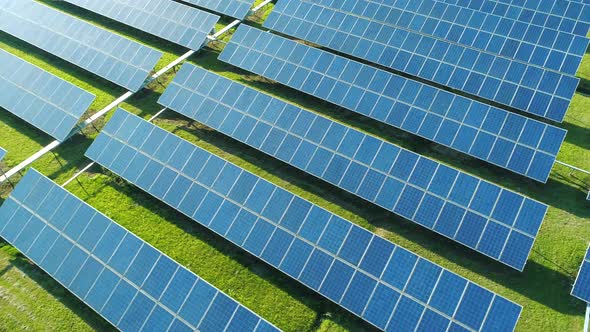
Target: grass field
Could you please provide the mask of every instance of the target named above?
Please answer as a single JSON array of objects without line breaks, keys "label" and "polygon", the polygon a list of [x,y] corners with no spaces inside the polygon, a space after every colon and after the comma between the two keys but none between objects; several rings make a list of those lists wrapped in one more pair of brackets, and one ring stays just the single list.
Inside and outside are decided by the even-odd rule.
[{"label": "grass field", "polygon": [[[362,130],[379,136],[389,141],[539,200],[552,206],[544,222],[525,271],[520,273],[383,210],[364,203],[355,197],[170,111],[166,112],[154,123],[264,178],[433,261],[524,306],[517,331],[581,331],[585,305],[568,294],[590,238],[590,202],[585,201],[585,192],[590,188],[590,178],[557,165],[546,185],[539,184],[371,120],[334,107],[298,92],[261,79],[216,60],[221,43],[190,57],[190,62]],[[371,327],[202,227],[106,171],[96,167],[66,187],[73,193],[282,329],[289,331],[316,331],[371,330]],[[67,331],[108,330],[112,327],[8,245],[0,243],[0,331],[31,330],[54,330]],[[97,99],[87,115],[102,108],[124,92],[121,88],[0,32],[0,47],[97,95]],[[590,170],[590,98],[578,92],[573,100],[563,127],[570,131],[557,159]],[[10,169],[50,142],[50,138],[7,112],[0,111],[0,146],[9,151],[1,168]],[[97,133],[94,128],[89,128],[35,163],[34,167],[60,184],[90,162],[83,155]],[[60,2],[44,2],[165,52],[156,70],[183,54],[184,50],[164,41]],[[125,109],[147,119],[160,110],[157,100],[174,75],[169,73],[121,105]],[[582,81],[579,91],[584,93],[590,81],[590,57],[586,57],[579,73]],[[11,191],[8,184],[0,188],[0,196],[4,197]],[[263,14],[251,23],[260,23]],[[104,119],[95,126],[101,129]]]}]

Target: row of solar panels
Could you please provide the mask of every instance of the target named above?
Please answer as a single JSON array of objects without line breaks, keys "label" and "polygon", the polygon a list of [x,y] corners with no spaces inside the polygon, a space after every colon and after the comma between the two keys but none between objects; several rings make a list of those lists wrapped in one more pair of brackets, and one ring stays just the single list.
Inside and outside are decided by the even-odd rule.
[{"label": "row of solar panels", "polygon": [[[494,102],[558,122],[562,122],[579,81],[574,75],[590,40],[584,37],[574,36],[559,38],[559,34],[542,34],[537,42],[540,46],[524,47],[525,43],[520,46],[500,40],[489,34],[482,36],[481,45],[490,45],[495,52],[485,51],[469,46],[470,41],[441,38],[421,20],[416,24],[429,31],[418,31],[419,27],[398,26],[385,21],[380,12],[366,11],[360,14],[352,8],[338,8],[341,1],[305,0],[283,0],[278,2],[264,26],[276,31],[312,42],[325,47],[442,85]],[[569,50],[567,54],[545,46],[548,40],[552,43],[555,38]],[[536,61],[526,58],[527,62],[519,60],[518,52],[548,62],[541,66],[534,65]],[[354,3],[371,2],[366,0],[359,0]],[[408,24],[415,20],[407,19]],[[478,42],[473,35],[473,42]],[[445,32],[448,27],[443,26]]]},{"label": "row of solar panels", "polygon": [[[335,104],[376,119],[396,127],[542,182],[546,181],[565,136],[565,131],[545,124],[438,89],[322,51],[296,43],[281,37],[264,34],[252,28],[242,27],[220,58],[226,61],[329,101]],[[40,115],[37,110],[43,98],[24,99],[26,103],[22,104],[17,100],[4,100],[2,106],[62,141],[90,104],[82,102],[72,105],[74,96],[66,100],[72,109],[45,104],[41,105],[59,114],[58,120]],[[33,1],[19,1],[3,9],[22,16],[36,17],[40,15],[50,21],[53,14],[74,22],[57,26],[64,27],[82,25],[100,31],[96,36],[100,37],[107,32]],[[199,31],[191,41],[202,43],[218,17],[186,7],[192,10],[188,12],[186,21],[177,23],[176,28],[184,31],[175,35],[182,37]],[[136,19],[147,16],[146,12],[158,13],[162,17],[170,19],[180,10],[185,9],[174,3],[167,10],[153,2],[147,7],[133,7],[132,3],[127,5],[130,15],[126,17],[118,17],[122,21],[155,33]],[[117,18],[117,0],[99,3],[84,1],[70,1],[78,5],[112,17]],[[21,36],[23,29],[7,23],[7,29]],[[5,72],[4,77],[14,73],[10,64],[1,67]],[[21,93],[37,95],[48,92],[32,89]],[[140,88],[146,75],[142,75],[134,84],[134,88]],[[116,75],[127,79],[129,75],[113,70]],[[19,89],[11,86],[15,83],[8,80],[9,91]],[[271,15],[271,19],[281,14],[278,9]],[[143,24],[154,24],[155,20],[143,20]],[[171,37],[168,32],[159,35]],[[28,36],[34,39],[37,33]],[[105,44],[106,49],[113,46]],[[288,4],[297,4],[296,0]]]},{"label": "row of solar panels", "polygon": [[[423,272],[417,271],[419,259],[404,276],[382,281],[397,250],[394,245],[387,257],[373,260],[367,256],[376,237],[355,226],[344,226],[335,216],[324,218],[324,224],[299,235],[310,222],[313,210],[285,191],[260,185],[260,180],[242,179],[243,171],[188,147],[172,135],[147,127],[130,115],[121,116],[115,130],[108,126],[88,152],[89,157],[248,251],[378,327],[441,326],[473,330],[514,328],[521,308],[511,303],[498,304],[478,290],[474,296],[477,301],[485,299],[479,313],[457,314],[463,299],[447,307],[429,303],[438,288],[427,283],[440,281],[444,273],[429,266]],[[188,65],[181,71],[162,97],[160,103],[354,194],[518,269],[523,268],[547,208],[542,204],[414,154],[408,151]],[[279,37],[242,26],[219,58],[323,99],[540,181],[546,180],[566,133],[561,129],[453,94]],[[503,87],[506,82],[519,87],[517,93],[528,93],[551,106],[555,100],[566,100],[577,83],[558,73],[563,67],[534,70],[536,66],[507,64],[502,53],[496,58],[470,54],[473,60],[468,59],[466,47],[457,63],[444,59],[445,63],[464,68],[465,61],[488,61],[505,66],[506,78],[498,77]],[[117,16],[116,1],[105,1],[105,7],[86,1],[68,1],[152,33],[153,26],[137,25],[137,20]],[[305,1],[290,2],[307,9],[304,4],[322,6],[322,12],[332,15],[327,22],[318,17],[322,29],[342,27],[328,25],[360,14],[338,15],[345,9],[327,1]],[[139,17],[154,14],[179,15],[172,7],[147,10],[127,1],[117,1]],[[578,56],[580,45],[588,41],[573,37],[567,47],[556,43],[557,57]],[[565,114],[555,108],[539,115],[560,121]],[[449,49],[436,34],[431,50]],[[282,16],[291,21],[302,10],[298,7]],[[545,87],[533,87],[526,83],[543,77]],[[254,194],[271,199],[248,204]],[[190,170],[184,170],[187,154],[195,163]],[[497,321],[484,315],[488,310],[497,311]],[[241,192],[242,202],[230,195],[234,189]],[[400,29],[405,42],[411,36],[407,29]],[[343,39],[334,34],[325,46],[332,48],[331,41]],[[285,27],[280,31],[295,36],[295,31]],[[550,47],[538,40],[540,51]],[[175,159],[175,153],[184,145],[185,150]],[[198,28],[187,21],[183,28]],[[358,1],[369,7],[374,1]],[[429,53],[422,65],[434,58]],[[297,248],[293,248],[298,239],[304,242]],[[129,308],[144,307],[145,301]],[[114,324],[123,324],[123,319],[118,317]],[[383,297],[395,299],[383,304]]]},{"label": "row of solar panels", "polygon": [[[162,53],[32,0],[0,0],[0,30],[12,35],[103,78],[132,91],[139,90],[160,58]],[[0,106],[60,141],[64,141],[94,100],[95,96],[47,72],[4,51],[0,51],[0,88],[7,92],[0,97]],[[159,0],[142,3],[126,0],[89,1],[81,0],[67,0],[70,3],[194,50],[200,49],[205,42],[208,34],[213,31],[219,17],[186,5],[167,0]],[[245,16],[249,9],[246,2],[229,0],[220,2],[194,1],[194,4],[227,14]]]},{"label": "row of solar panels", "polygon": [[[522,307],[469,281],[264,180],[134,115],[119,109],[86,153],[88,157],[233,243],[380,329],[413,330],[418,326],[426,329],[476,331],[513,330]],[[0,209],[0,235],[109,321],[122,330],[148,330],[186,327],[220,331],[237,325],[241,331],[262,330],[260,326],[271,329],[270,325],[90,207],[32,169],[20,183]]]}]

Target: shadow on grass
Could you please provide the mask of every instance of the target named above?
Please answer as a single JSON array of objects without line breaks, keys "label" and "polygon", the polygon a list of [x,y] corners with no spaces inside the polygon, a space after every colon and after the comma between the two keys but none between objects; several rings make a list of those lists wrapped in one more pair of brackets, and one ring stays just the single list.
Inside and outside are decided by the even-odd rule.
[{"label": "shadow on grass", "polygon": [[[0,276],[13,268],[21,272],[40,286],[49,294],[65,306],[79,317],[95,331],[116,331],[116,329],[109,323],[65,288],[40,268],[32,263],[29,259],[17,252],[9,261],[9,265],[0,272]],[[9,246],[2,240],[0,240],[0,247]]]},{"label": "shadow on grass", "polygon": [[590,124],[588,127],[584,127],[574,124],[570,122],[564,122],[561,126],[565,129],[569,131],[566,137],[566,141],[579,147],[583,149],[590,150]]}]

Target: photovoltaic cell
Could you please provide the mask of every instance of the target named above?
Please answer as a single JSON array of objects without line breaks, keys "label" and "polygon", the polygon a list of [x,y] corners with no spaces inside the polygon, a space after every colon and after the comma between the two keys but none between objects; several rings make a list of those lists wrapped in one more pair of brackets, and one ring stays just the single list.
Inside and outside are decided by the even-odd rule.
[{"label": "photovoltaic cell", "polygon": [[93,25],[35,1],[31,0],[0,0],[0,30],[9,34],[95,74],[134,92],[140,89],[147,77],[161,57],[163,53]]},{"label": "photovoltaic cell", "polygon": [[94,101],[95,96],[60,78],[5,51],[0,50],[0,103],[1,107],[58,140],[62,141],[67,137],[82,116]]},{"label": "photovoltaic cell", "polygon": [[526,112],[541,116],[558,122],[562,121],[579,82],[578,78],[488,53],[440,39],[398,28],[323,7],[312,9],[312,4],[295,0],[279,3],[273,11],[274,15],[268,18],[264,23],[265,27],[299,38],[390,68]]},{"label": "photovoltaic cell", "polygon": [[566,134],[565,130],[552,126],[436,88],[290,40],[243,25],[239,27],[231,41],[220,55],[219,59],[353,111],[510,170],[541,182],[546,182]]},{"label": "photovoltaic cell", "polygon": [[[519,306],[471,282],[262,179],[152,124],[122,110],[118,110],[86,153],[88,157],[176,209],[211,230],[379,328],[400,331],[428,328],[434,318],[443,326],[466,331],[513,330],[521,310]],[[415,319],[406,319],[409,314]]]},{"label": "photovoltaic cell", "polygon": [[[523,269],[546,210],[546,206],[464,173],[455,170],[392,144],[279,100],[187,63],[158,101],[163,105],[283,161],[371,202],[450,238],[519,270]],[[444,192],[436,189],[444,182],[450,184]],[[492,236],[492,229],[500,232]],[[490,208],[481,209],[483,203]]]},{"label": "photovoltaic cell", "polygon": [[[433,0],[416,1],[394,0],[384,4],[377,0],[304,0],[302,1],[365,17],[371,20],[418,32],[495,54],[569,74],[574,75],[581,62],[589,43],[589,38],[514,20],[505,17],[479,12],[468,8],[447,4]],[[349,23],[342,22],[341,29],[348,25],[359,25],[361,21],[352,19]],[[283,1],[285,6],[294,8],[298,6],[297,1]],[[308,12],[321,11],[321,7],[311,6]],[[299,4],[299,8],[308,6]]]},{"label": "photovoltaic cell", "polygon": [[581,265],[574,285],[571,294],[575,297],[586,302],[590,303],[590,246],[585,255],[584,260]]},{"label": "photovoltaic cell", "polygon": [[199,50],[205,42],[207,35],[213,31],[220,17],[201,10],[169,0],[153,0],[145,2],[140,2],[133,0],[106,0],[102,1],[88,0],[65,0],[70,3],[123,23],[193,50]]},{"label": "photovoltaic cell", "polygon": [[0,235],[71,292],[121,331],[184,331],[191,330],[212,331],[279,331],[275,327],[176,262],[36,171],[32,168],[20,182],[0,209]]},{"label": "photovoltaic cell", "polygon": [[244,0],[185,0],[185,2],[223,14],[229,16],[239,19],[244,19],[249,12],[252,5],[252,1]]},{"label": "photovoltaic cell", "polygon": [[582,36],[586,36],[590,27],[590,9],[587,3],[582,4],[580,1],[524,0],[438,0],[443,2],[457,5],[473,9],[487,13],[492,13],[528,23],[529,22],[541,26],[545,26],[567,32],[576,34]]}]

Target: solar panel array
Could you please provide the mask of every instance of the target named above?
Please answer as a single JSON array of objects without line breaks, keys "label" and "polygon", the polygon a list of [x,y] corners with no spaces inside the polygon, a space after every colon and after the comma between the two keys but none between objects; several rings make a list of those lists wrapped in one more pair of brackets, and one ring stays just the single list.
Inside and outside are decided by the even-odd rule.
[{"label": "solar panel array", "polygon": [[425,328],[468,330],[513,330],[521,310],[519,306],[372,233],[268,182],[134,115],[119,109],[86,153],[88,157],[228,240],[381,329],[410,330]]},{"label": "solar panel array", "polygon": [[101,1],[89,0],[65,0],[65,1],[136,28],[193,50],[198,50],[203,46],[208,34],[213,31],[220,17],[201,10],[169,0],[153,0],[145,3],[132,0],[105,0]]},{"label": "solar panel array", "polygon": [[277,331],[279,330],[237,302],[150,245],[114,222],[36,171],[30,169],[0,209],[0,236],[14,246],[51,276],[121,331],[188,331],[192,330],[211,331]]},{"label": "solar panel array", "polygon": [[309,12],[305,10],[292,11],[288,4],[302,3],[298,0],[280,1],[264,24],[265,27],[327,47],[331,49],[363,59],[489,100],[556,121],[562,121],[579,82],[578,78],[506,58],[487,53],[455,43],[386,25],[350,14],[323,7],[319,7]]},{"label": "solar panel array", "polygon": [[576,297],[586,302],[590,303],[590,246],[586,253],[583,261],[581,265],[574,285],[571,294]]},{"label": "solar panel array", "polygon": [[0,148],[0,161],[3,159],[6,154],[6,151],[4,149]]},{"label": "solar panel array", "polygon": [[[588,38],[548,28],[513,20],[505,17],[480,12],[432,0],[418,1],[395,0],[384,3],[373,0],[302,0],[305,2],[283,1],[279,7],[285,6],[291,10],[282,9],[282,12],[295,12],[296,10],[312,12],[319,9],[316,5],[335,9],[394,26],[408,29],[453,42],[536,65],[574,75],[581,62],[589,43]],[[348,25],[344,21],[341,26]],[[352,23],[359,24],[359,20]]]},{"label": "solar panel array", "polygon": [[382,140],[284,102],[187,63],[181,70],[159,100],[161,104],[195,120],[371,202],[517,269],[523,269],[537,233],[547,210],[547,206],[423,157]]},{"label": "solar panel array", "polygon": [[582,36],[587,36],[590,26],[590,8],[586,5],[581,5],[579,1],[576,2],[572,1],[532,0],[520,0],[516,1],[510,0],[438,0],[444,2],[470,8],[487,13],[493,13],[515,19],[524,22],[529,22],[541,26],[545,26],[567,32],[573,33]]},{"label": "solar panel array", "polygon": [[244,19],[249,12],[252,5],[252,1],[246,0],[184,0],[185,2],[223,14],[229,16],[239,19]]},{"label": "solar panel array", "polygon": [[93,25],[35,1],[31,0],[0,0],[0,30],[9,34],[95,74],[130,90],[135,91],[139,90],[163,53]]},{"label": "solar panel array", "polygon": [[69,134],[82,116],[94,101],[95,96],[56,76],[5,51],[0,50],[0,103],[1,107],[60,141],[64,140]]},{"label": "solar panel array", "polygon": [[546,182],[566,134],[565,130],[497,108],[381,70],[275,35],[243,25],[238,28],[230,42],[221,54],[219,59],[335,104],[483,160],[542,182]]}]

